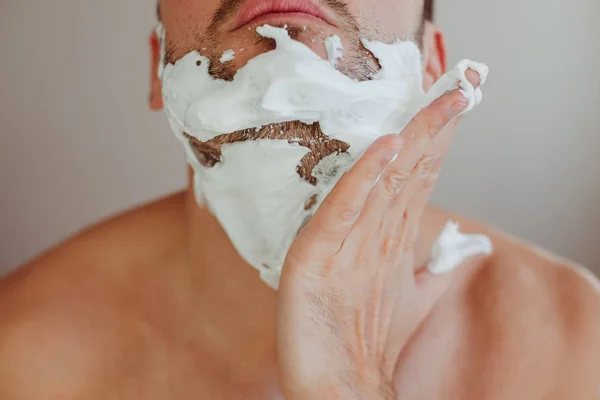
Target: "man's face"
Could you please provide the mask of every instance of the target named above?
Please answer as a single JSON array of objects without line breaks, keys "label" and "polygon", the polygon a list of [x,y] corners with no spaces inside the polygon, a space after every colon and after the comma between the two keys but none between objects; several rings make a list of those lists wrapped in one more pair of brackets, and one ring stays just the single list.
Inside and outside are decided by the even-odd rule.
[{"label": "man's face", "polygon": [[[160,0],[159,13],[166,32],[166,63],[174,63],[190,52],[197,51],[210,60],[209,71],[215,78],[231,80],[237,71],[255,56],[273,49],[276,43],[272,40],[263,38],[257,34],[256,27],[266,24],[287,28],[291,37],[307,45],[316,53],[326,59],[325,38],[335,34],[339,36],[344,47],[343,58],[336,66],[340,71],[358,80],[369,80],[379,68],[377,61],[362,45],[361,38],[390,43],[397,39],[418,41],[422,46],[424,66],[424,86],[426,90],[443,74],[445,67],[444,47],[441,34],[431,23],[423,21],[423,0]],[[205,143],[188,136],[190,146],[203,166],[212,168],[221,158],[221,145],[240,141],[264,139],[293,140],[299,144],[311,150],[300,162],[297,172],[304,179],[315,185],[315,178],[312,174],[314,167],[325,157],[331,154],[348,150],[348,144],[325,136],[317,123],[309,126],[296,121],[289,121],[260,128],[225,133]],[[155,35],[151,41],[153,57],[150,105],[154,109],[162,108],[161,83],[157,74],[159,59],[159,44]],[[226,50],[233,50],[236,54],[232,61],[224,63],[219,61]]]},{"label": "man's face", "polygon": [[[330,137],[323,132],[318,121],[309,125],[297,120],[268,124],[232,132],[221,132],[217,136],[187,133],[179,118],[173,124],[175,134],[182,140],[195,175],[191,185],[199,199],[205,199],[237,249],[273,286],[278,279],[285,254],[293,237],[314,212],[341,174],[364,149],[340,138]],[[370,79],[379,69],[378,60],[362,45],[361,38],[389,43],[399,39],[417,41],[423,51],[423,82],[425,90],[444,73],[445,65],[444,47],[441,34],[431,23],[423,21],[423,0],[161,0],[159,12],[165,35],[165,63],[173,64],[195,50],[209,60],[208,66],[194,54],[190,60],[217,79],[232,80],[236,72],[251,59],[274,48],[275,42],[257,35],[256,28],[265,24],[286,28],[290,37],[306,45],[326,60],[325,39],[333,35],[339,36],[344,47],[341,61],[336,64],[337,70],[360,81]],[[162,83],[158,75],[161,49],[157,34],[151,37],[152,77],[150,104],[153,109],[163,108]],[[168,90],[166,98],[169,102],[178,96],[166,80],[164,87]],[[222,57],[229,49],[235,53],[234,60],[221,62]],[[179,81],[183,88],[188,75],[183,74]],[[208,93],[194,93],[210,101]],[[243,157],[242,164],[231,161]],[[219,87],[234,86],[218,82]],[[190,100],[187,92],[181,99]],[[198,71],[192,65],[189,71]],[[172,65],[167,72],[174,72]]]},{"label": "man's face", "polygon": [[[211,59],[211,73],[220,78],[228,79],[251,58],[274,47],[274,42],[261,39],[255,31],[256,27],[265,24],[277,26],[287,26],[291,36],[307,45],[322,57],[326,57],[324,39],[334,34],[339,35],[344,46],[344,60],[339,66],[340,70],[358,79],[367,79],[376,67],[376,63],[360,43],[359,37],[387,42],[399,39],[421,40],[422,29],[423,0],[206,0],[161,0],[159,7],[161,18],[167,33],[167,62],[173,63],[191,51],[197,50]],[[218,61],[225,50],[234,49],[236,56],[232,62],[224,65]]]}]

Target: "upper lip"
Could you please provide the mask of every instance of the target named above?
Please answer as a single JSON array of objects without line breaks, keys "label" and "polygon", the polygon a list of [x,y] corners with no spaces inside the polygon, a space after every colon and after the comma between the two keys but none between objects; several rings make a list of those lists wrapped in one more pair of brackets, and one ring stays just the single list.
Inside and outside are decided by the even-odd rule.
[{"label": "upper lip", "polygon": [[311,0],[248,0],[243,3],[236,16],[234,29],[238,28],[265,14],[278,13],[305,13],[321,19],[331,25],[335,27],[334,18],[322,8]]}]

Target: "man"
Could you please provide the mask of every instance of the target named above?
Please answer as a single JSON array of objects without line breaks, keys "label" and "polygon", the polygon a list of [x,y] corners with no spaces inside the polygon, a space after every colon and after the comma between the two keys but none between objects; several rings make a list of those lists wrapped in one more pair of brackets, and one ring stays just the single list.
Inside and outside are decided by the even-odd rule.
[{"label": "man", "polygon": [[[292,246],[278,293],[265,285],[235,250],[216,218],[207,210],[198,206],[190,189],[126,213],[87,230],[5,278],[0,287],[0,399],[237,399],[316,398],[480,399],[600,399],[600,297],[597,282],[583,270],[482,225],[432,208],[422,210],[455,125],[458,109],[439,117],[454,104],[466,107],[453,92],[426,108],[401,134],[380,139],[340,181]],[[386,42],[406,37],[419,43],[424,55],[424,88],[429,88],[447,69],[442,32],[431,22],[431,3],[415,0],[347,1],[316,1],[332,24],[297,12],[271,10],[254,21],[246,21],[243,28],[262,23],[289,27],[294,36],[325,57],[321,38],[336,32],[354,53],[338,67],[359,80],[366,79],[378,66],[370,56],[360,54],[358,35]],[[245,2],[236,0],[161,0],[160,16],[167,33],[166,61],[172,64],[194,49],[204,49],[211,62],[231,48],[239,51],[231,64],[211,63],[213,76],[228,80],[249,59],[273,47],[271,42],[258,39],[251,29],[238,29],[238,12]],[[492,256],[472,258],[452,274],[442,277],[425,276],[418,267],[426,264],[433,242],[450,218],[459,221],[463,230],[488,234],[496,248]],[[363,244],[380,233],[369,228],[400,217],[398,264],[411,275],[399,277],[387,262],[370,262],[397,249],[384,239],[371,247]],[[380,293],[371,286],[393,281],[400,298],[383,302],[394,305],[397,327],[378,322],[382,314],[370,306]],[[157,73],[160,60],[160,42],[155,35],[151,41],[153,57],[150,104],[154,110],[162,107],[161,83]],[[188,137],[198,157],[210,161],[215,148]],[[386,195],[402,212],[372,216]],[[374,269],[386,263],[385,280],[363,274],[365,256]],[[399,170],[420,171],[419,177],[398,181]],[[344,307],[335,307],[341,301],[367,316],[360,321]],[[422,163],[431,146],[440,157]],[[363,239],[344,250],[357,231]],[[391,299],[397,292],[388,290],[382,298]],[[476,85],[478,78],[470,72],[468,80]],[[369,387],[373,381],[386,389]],[[374,332],[385,325],[384,335]]]}]

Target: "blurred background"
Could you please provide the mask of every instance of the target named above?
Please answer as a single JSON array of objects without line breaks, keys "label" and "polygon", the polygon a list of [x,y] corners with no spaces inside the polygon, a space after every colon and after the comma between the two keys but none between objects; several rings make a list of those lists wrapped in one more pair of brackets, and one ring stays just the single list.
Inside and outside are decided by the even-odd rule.
[{"label": "blurred background", "polygon": [[[99,1],[0,0],[0,273],[6,272],[91,223],[122,210],[184,187],[186,171],[181,147],[173,137],[162,114],[150,112],[147,106],[149,62],[146,40],[155,22],[155,0]],[[463,122],[434,197],[434,203],[488,223],[587,266],[600,274],[600,89],[600,0],[512,0],[494,1],[468,0],[438,0],[437,20],[446,32],[451,64],[464,57],[488,63],[492,72],[485,89],[485,102]]]}]

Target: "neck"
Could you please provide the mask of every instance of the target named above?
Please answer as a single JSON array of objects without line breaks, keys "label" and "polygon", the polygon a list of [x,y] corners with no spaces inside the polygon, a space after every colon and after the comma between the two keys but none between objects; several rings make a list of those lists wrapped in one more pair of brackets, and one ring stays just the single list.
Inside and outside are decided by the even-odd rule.
[{"label": "neck", "polygon": [[[200,309],[202,325],[202,335],[215,357],[226,363],[231,362],[240,375],[248,379],[248,374],[265,373],[274,374],[276,370],[275,330],[276,322],[276,292],[259,279],[258,272],[243,260],[238,254],[217,220],[209,211],[198,206],[190,188],[187,192],[186,209],[188,225],[186,285],[193,294],[196,309]],[[446,222],[430,212],[425,212],[421,225],[417,246],[417,267],[427,263],[433,242]],[[228,365],[230,372],[233,366]]]},{"label": "neck", "polygon": [[186,209],[188,225],[187,256],[187,273],[188,287],[193,292],[195,308],[201,310],[202,336],[211,354],[220,362],[226,363],[228,373],[241,377],[245,380],[253,376],[259,379],[274,373],[276,364],[275,340],[276,292],[261,281],[256,270],[250,266],[239,256],[215,217],[207,210],[197,205],[192,188],[187,191]]}]

